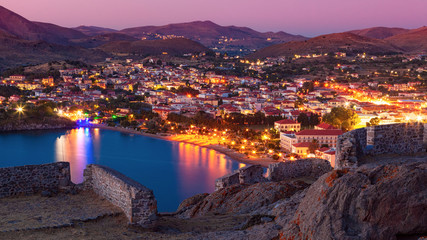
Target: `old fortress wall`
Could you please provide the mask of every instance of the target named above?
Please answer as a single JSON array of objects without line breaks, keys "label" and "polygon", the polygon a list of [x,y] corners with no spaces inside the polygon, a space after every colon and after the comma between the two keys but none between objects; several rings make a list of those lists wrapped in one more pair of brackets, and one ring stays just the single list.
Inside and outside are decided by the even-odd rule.
[{"label": "old fortress wall", "polygon": [[376,156],[385,154],[406,155],[414,154],[426,151],[427,141],[427,124],[421,123],[403,123],[397,124],[383,125],[368,127],[351,131],[339,136],[337,143],[336,162],[335,169],[354,168],[363,163],[365,158],[371,156]]},{"label": "old fortress wall", "polygon": [[71,183],[69,163],[63,162],[58,162],[58,163],[35,165],[30,165],[5,168],[0,168],[0,198],[23,195],[31,195],[39,193],[43,191],[51,191],[56,192],[68,187]]},{"label": "old fortress wall", "polygon": [[115,205],[121,208],[131,223],[146,227],[152,226],[155,221],[157,214],[157,203],[152,190],[151,190],[118,172],[107,167],[96,165],[88,165],[84,173],[84,182],[80,185],[75,185],[71,182],[70,167],[69,162],[58,162],[48,164],[23,166],[6,168],[0,168],[0,198],[24,195],[33,195],[41,193],[44,191],[53,192],[59,192],[69,190],[73,188],[80,188],[93,191]]},{"label": "old fortress wall", "polygon": [[267,170],[267,176],[264,178],[263,170],[260,165],[251,165],[237,170],[233,173],[229,174],[217,179],[215,183],[215,190],[218,190],[222,188],[237,184],[251,184],[268,181],[280,181],[298,178],[302,178],[306,177],[317,178],[333,169],[327,160],[312,158],[313,159],[303,159],[290,162],[281,162],[270,164]]}]

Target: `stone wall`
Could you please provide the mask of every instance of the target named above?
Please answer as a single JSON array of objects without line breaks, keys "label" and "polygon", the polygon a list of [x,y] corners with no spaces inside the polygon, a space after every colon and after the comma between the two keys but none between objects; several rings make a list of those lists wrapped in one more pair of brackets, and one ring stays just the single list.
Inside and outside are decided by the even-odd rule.
[{"label": "stone wall", "polygon": [[91,164],[87,166],[84,172],[84,180],[83,184],[86,189],[93,189],[94,192],[105,198],[113,204],[122,209],[129,220],[132,224],[136,224],[145,227],[151,227],[155,222],[157,214],[157,202],[153,194],[153,191],[149,189],[137,182],[114,170],[103,166]]},{"label": "stone wall", "polygon": [[251,165],[238,169],[239,177],[239,183],[242,184],[252,184],[256,183],[263,182],[266,180],[263,175],[264,172],[262,166],[260,165]]},{"label": "stone wall", "polygon": [[335,161],[335,168],[337,169],[348,168],[352,168],[357,166],[357,159],[364,155],[367,149],[367,128],[362,128],[358,129],[345,133],[338,137],[337,144],[336,156]]},{"label": "stone wall", "polygon": [[425,152],[427,144],[427,124],[419,123],[404,123],[400,124],[395,124],[374,126],[355,130],[346,133],[338,137],[335,169],[352,168],[356,168],[362,161],[365,156],[373,156],[385,154],[396,154],[407,155],[421,152]]},{"label": "stone wall", "polygon": [[326,173],[332,170],[332,168],[329,161],[321,159],[312,158],[310,159],[304,159],[293,161],[275,163],[269,165],[268,170],[268,180],[273,181],[280,181],[297,178],[308,177],[317,178]]},{"label": "stone wall", "polygon": [[215,180],[215,191],[232,185],[239,184],[252,184],[260,182],[264,182],[266,180],[263,175],[263,168],[259,165],[251,165],[244,167],[237,170],[233,173],[224,176]]},{"label": "stone wall", "polygon": [[0,198],[19,195],[31,195],[39,193],[43,191],[51,191],[56,192],[71,185],[73,185],[70,180],[70,167],[68,162],[59,162],[40,165],[30,165],[6,168],[0,168]]}]

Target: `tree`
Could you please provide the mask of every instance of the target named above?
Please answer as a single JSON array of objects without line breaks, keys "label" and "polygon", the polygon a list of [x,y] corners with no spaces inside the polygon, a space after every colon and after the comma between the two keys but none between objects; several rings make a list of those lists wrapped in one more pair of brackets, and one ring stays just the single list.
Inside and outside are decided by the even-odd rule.
[{"label": "tree", "polygon": [[313,140],[310,144],[308,148],[309,152],[311,153],[315,153],[315,151],[319,149],[319,145],[316,139],[313,139]]},{"label": "tree", "polygon": [[354,126],[358,124],[360,122],[360,118],[354,110],[345,108],[346,107],[335,107],[333,108],[332,108],[331,112],[324,115],[323,120],[325,122],[332,125],[345,131],[348,131],[354,128]]},{"label": "tree", "polygon": [[380,124],[380,119],[377,117],[373,117],[375,118],[371,118],[369,122],[366,123],[366,126],[376,126]]},{"label": "tree", "polygon": [[301,123],[302,126],[307,127],[310,125],[309,117],[308,117],[306,113],[300,113],[297,119],[298,122]]}]

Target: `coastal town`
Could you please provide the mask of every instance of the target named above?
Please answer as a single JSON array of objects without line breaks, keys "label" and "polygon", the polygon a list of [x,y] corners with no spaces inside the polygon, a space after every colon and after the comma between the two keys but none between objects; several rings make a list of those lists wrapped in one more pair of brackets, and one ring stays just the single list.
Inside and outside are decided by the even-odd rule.
[{"label": "coastal town", "polygon": [[49,69],[42,74],[30,74],[21,68],[5,72],[1,79],[0,112],[17,112],[19,116],[25,116],[26,110],[42,105],[48,106],[54,114],[73,120],[82,125],[92,124],[129,129],[178,141],[184,141],[205,146],[213,146],[222,151],[233,150],[233,154],[241,154],[236,158],[272,161],[290,161],[301,158],[314,157],[329,160],[334,167],[337,137],[352,129],[383,124],[410,122],[425,122],[427,118],[427,55],[406,55],[376,56],[363,53],[349,56],[345,53],[336,52],[327,54],[313,54],[258,60],[245,59],[219,54],[212,58],[203,53],[186,55],[179,61],[157,57],[151,57],[141,60],[126,59],[125,61],[108,58],[103,63],[93,66],[78,62],[53,62],[46,64]]}]

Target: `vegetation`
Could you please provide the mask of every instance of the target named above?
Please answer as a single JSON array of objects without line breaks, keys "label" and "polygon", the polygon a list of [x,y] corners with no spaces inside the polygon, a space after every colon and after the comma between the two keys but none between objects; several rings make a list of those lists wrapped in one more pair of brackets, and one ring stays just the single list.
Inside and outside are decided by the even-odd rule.
[{"label": "vegetation", "polygon": [[377,117],[373,117],[375,118],[371,118],[369,122],[366,123],[366,125],[367,127],[372,126],[376,126],[380,124],[380,119]]},{"label": "vegetation", "polygon": [[323,121],[334,126],[343,130],[346,131],[352,130],[356,124],[357,125],[360,121],[359,117],[355,111],[351,109],[343,107],[335,107],[333,108],[332,108],[330,113],[325,114],[323,117]]}]

